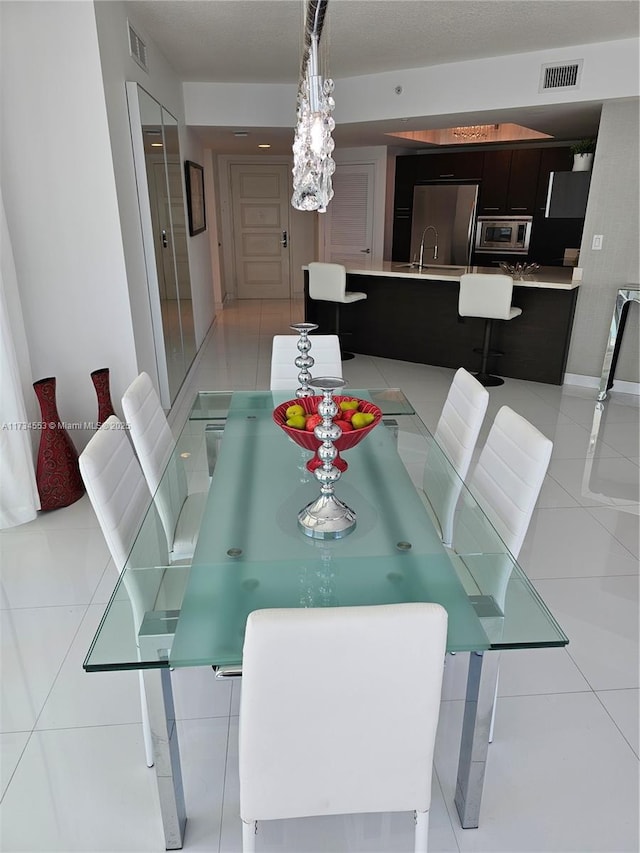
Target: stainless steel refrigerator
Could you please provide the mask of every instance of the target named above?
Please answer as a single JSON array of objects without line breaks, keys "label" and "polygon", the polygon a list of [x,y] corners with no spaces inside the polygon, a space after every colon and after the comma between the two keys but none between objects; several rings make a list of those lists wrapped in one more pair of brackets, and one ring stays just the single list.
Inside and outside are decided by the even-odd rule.
[{"label": "stainless steel refrigerator", "polygon": [[419,262],[422,247],[422,265],[455,265],[470,266],[479,184],[467,184],[442,183],[438,184],[421,185],[414,188],[410,261]]}]

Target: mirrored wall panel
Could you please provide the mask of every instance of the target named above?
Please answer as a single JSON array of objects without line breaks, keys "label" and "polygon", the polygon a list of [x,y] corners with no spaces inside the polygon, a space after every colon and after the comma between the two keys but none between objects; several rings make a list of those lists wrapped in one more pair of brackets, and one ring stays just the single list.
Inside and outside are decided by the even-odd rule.
[{"label": "mirrored wall panel", "polygon": [[[166,408],[173,403],[196,352],[187,243],[186,211],[183,188],[183,168],[179,145],[177,119],[137,84],[127,84],[132,132],[140,137],[134,140],[135,163],[146,253],[147,277],[149,287],[161,396]],[[144,210],[144,198],[148,198],[149,210]]]}]

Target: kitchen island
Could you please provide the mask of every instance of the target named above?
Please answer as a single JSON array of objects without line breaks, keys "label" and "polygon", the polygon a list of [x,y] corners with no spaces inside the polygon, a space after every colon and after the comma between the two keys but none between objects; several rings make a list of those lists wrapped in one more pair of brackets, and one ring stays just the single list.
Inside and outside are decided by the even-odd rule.
[{"label": "kitchen island", "polygon": [[[457,311],[460,275],[466,272],[494,274],[500,271],[493,267],[429,267],[419,270],[406,264],[385,261],[377,269],[347,268],[347,290],[367,292],[367,300],[340,306],[340,324],[343,347],[357,353],[451,368],[463,367],[476,373],[480,365],[480,355],[473,350],[481,347],[485,320],[478,318],[460,317]],[[513,305],[522,309],[522,315],[511,321],[495,323],[491,346],[504,354],[492,360],[491,370],[502,376],[560,385],[563,381],[568,354],[579,283],[571,280],[572,268],[544,267],[534,274],[514,279]],[[305,320],[319,324],[318,333],[331,333],[335,326],[335,304],[311,300],[308,294],[308,272],[305,267]]]}]

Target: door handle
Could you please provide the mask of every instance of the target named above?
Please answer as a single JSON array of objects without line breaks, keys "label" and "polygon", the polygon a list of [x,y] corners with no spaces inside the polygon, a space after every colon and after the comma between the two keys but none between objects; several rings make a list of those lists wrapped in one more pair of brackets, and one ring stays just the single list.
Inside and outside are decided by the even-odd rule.
[{"label": "door handle", "polygon": [[162,243],[163,248],[167,248],[168,246],[167,232],[164,229],[161,231]]},{"label": "door handle", "polygon": [[366,249],[360,250],[361,253],[370,253],[370,249],[368,248]]},{"label": "door handle", "polygon": [[287,230],[283,231],[282,232],[281,244],[283,248],[287,248],[288,244]]}]

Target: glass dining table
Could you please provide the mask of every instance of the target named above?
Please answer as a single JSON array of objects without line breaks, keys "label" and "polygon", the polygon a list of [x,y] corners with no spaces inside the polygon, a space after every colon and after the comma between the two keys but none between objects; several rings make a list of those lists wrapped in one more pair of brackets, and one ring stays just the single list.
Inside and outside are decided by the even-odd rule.
[{"label": "glass dining table", "polygon": [[[320,485],[306,465],[312,454],[291,441],[273,421],[273,408],[295,393],[256,391],[198,394],[157,494],[151,503],[84,662],[86,672],[142,669],[148,705],[166,849],[182,848],[186,816],[170,671],[182,667],[213,667],[218,678],[241,677],[243,636],[247,617],[252,610],[275,607],[328,607],[429,601],[441,603],[449,612],[447,652],[470,653],[455,799],[462,827],[478,827],[500,651],[566,645],[568,639],[400,389],[348,389],[347,394],[374,402],[382,411],[382,420],[359,445],[343,453],[348,466],[334,487],[337,496],[357,514],[355,529],[342,539],[314,539],[299,530],[298,512],[319,495]],[[156,504],[170,492],[176,465],[184,466],[191,490],[208,491],[195,553],[190,564],[153,565],[158,538],[164,535]]]}]

